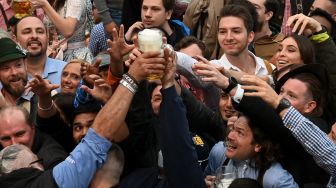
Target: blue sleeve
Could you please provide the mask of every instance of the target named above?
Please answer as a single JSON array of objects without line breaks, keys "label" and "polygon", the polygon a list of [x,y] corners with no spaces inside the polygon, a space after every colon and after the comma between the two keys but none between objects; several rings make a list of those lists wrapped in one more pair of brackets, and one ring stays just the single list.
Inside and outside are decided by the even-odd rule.
[{"label": "blue sleeve", "polygon": [[215,173],[218,168],[223,165],[223,164],[226,159],[225,153],[226,149],[223,141],[221,141],[214,145],[210,152],[208,160],[208,164],[206,168],[205,169],[204,174],[205,176],[210,175],[216,175]]},{"label": "blue sleeve", "polygon": [[289,172],[282,168],[281,164],[279,163],[273,163],[271,167],[267,170],[266,171],[263,178],[263,187],[268,188],[266,187],[279,188],[297,188],[299,187],[295,181],[293,177]]},{"label": "blue sleeve", "polygon": [[203,178],[202,171],[198,162],[197,154],[193,146],[188,127],[188,122],[186,116],[186,111],[182,100],[176,92],[175,87],[171,87],[161,91],[163,99],[160,109],[160,128],[163,158],[164,162],[164,168],[169,186],[170,187],[191,187],[196,188],[201,187],[205,187],[205,182]]},{"label": "blue sleeve", "polygon": [[82,140],[77,146],[64,161],[55,166],[52,173],[57,185],[62,188],[77,188],[88,187],[90,183],[92,178],[99,167],[100,168],[105,162],[107,157],[107,153],[110,148],[112,143],[106,139],[101,137],[91,128],[90,128],[85,136]]}]

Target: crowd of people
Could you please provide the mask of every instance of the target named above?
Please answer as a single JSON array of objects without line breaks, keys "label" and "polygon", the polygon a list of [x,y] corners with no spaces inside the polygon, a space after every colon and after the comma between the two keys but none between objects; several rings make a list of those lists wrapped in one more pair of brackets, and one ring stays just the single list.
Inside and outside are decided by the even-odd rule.
[{"label": "crowd of people", "polygon": [[[221,170],[225,168],[234,169],[235,178],[227,187],[232,188],[302,188],[336,187],[336,65],[336,2],[332,0],[281,1],[273,0],[140,0],[28,0],[33,12],[19,19],[15,14],[11,0],[0,0],[0,7],[0,169],[0,188],[84,187],[101,188],[115,187],[126,188],[182,187],[187,188],[205,187],[210,188],[220,187]],[[160,51],[144,51],[139,45],[138,33],[146,28],[160,32],[163,44]],[[148,79],[153,74],[158,75],[159,79]]]}]

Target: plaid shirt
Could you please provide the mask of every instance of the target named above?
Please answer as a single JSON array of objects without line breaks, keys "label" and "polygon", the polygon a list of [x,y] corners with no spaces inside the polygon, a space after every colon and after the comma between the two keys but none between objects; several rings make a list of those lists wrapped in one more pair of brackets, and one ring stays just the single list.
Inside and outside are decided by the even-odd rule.
[{"label": "plaid shirt", "polygon": [[327,187],[336,187],[336,145],[328,138],[326,134],[322,131],[314,124],[306,118],[295,109],[291,106],[285,116],[283,121],[286,127],[292,132],[294,136],[304,147],[307,152],[314,157],[314,159],[318,165],[325,169],[331,176],[330,180]]}]

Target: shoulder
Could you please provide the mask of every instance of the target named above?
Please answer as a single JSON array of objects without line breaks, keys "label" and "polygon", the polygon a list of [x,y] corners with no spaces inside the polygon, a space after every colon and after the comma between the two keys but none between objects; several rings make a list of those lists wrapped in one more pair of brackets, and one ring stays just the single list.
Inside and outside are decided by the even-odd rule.
[{"label": "shoulder", "polygon": [[205,170],[205,174],[208,175],[214,175],[217,168],[223,164],[226,158],[225,153],[226,148],[223,141],[221,141],[214,145],[210,152],[208,160],[208,165]]},{"label": "shoulder", "polygon": [[274,162],[271,166],[265,173],[263,179],[263,186],[266,187],[290,188],[294,188],[298,187],[297,183],[295,182],[293,177],[287,170],[283,169],[283,168],[280,163]]},{"label": "shoulder", "polygon": [[52,66],[63,69],[64,67],[67,63],[67,62],[55,59],[49,58],[48,58],[46,62],[46,66]]}]

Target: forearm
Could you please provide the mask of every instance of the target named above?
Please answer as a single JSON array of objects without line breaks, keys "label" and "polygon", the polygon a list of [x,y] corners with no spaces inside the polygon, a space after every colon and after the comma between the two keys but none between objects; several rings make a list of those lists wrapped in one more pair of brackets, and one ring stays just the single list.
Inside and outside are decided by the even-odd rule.
[{"label": "forearm", "polygon": [[[108,140],[113,140],[115,139],[115,135],[118,131],[122,125],[124,121],[130,105],[134,95],[132,92],[125,87],[123,85],[119,84],[111,98],[109,100],[97,115],[93,124],[93,127],[97,133],[103,137],[110,139]],[[110,131],[105,131],[106,127],[108,127]]]},{"label": "forearm", "polygon": [[334,143],[329,139],[327,135],[323,132],[315,125],[296,110],[291,106],[284,116],[283,121],[285,125],[293,134],[296,139],[301,143],[308,153],[312,155],[318,165],[327,170],[330,175],[334,177],[336,176],[336,147]]},{"label": "forearm", "polygon": [[169,184],[172,187],[205,187],[201,169],[197,162],[197,154],[191,142],[188,127],[188,122],[186,118],[186,112],[182,101],[176,92],[175,87],[172,87],[162,90],[163,100],[160,109],[160,127],[162,142],[162,149],[164,161],[164,166]]},{"label": "forearm", "polygon": [[66,38],[67,38],[71,37],[75,30],[78,20],[75,18],[70,17],[64,18],[56,12],[52,6],[48,3],[43,7],[44,12],[46,13],[48,17],[56,27],[59,32]]},{"label": "forearm", "polygon": [[49,94],[42,96],[38,96],[38,115],[43,118],[48,118],[56,114],[57,112],[57,110],[53,102],[50,94]]},{"label": "forearm", "polygon": [[53,176],[56,182],[59,187],[88,187],[90,183],[92,178],[99,167],[100,168],[105,162],[107,157],[107,153],[112,144],[112,143],[96,134],[94,130],[90,128],[88,132],[81,142],[77,146],[66,160],[62,162],[53,168]]}]

